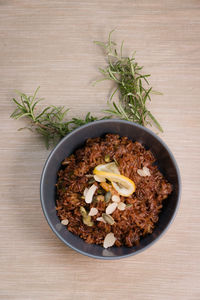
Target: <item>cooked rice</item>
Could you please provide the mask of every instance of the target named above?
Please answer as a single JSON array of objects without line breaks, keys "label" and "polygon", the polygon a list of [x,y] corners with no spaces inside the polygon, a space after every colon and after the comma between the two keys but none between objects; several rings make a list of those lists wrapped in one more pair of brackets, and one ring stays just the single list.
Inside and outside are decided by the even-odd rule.
[{"label": "cooked rice", "polygon": [[[133,142],[126,137],[120,137],[114,134],[108,134],[103,138],[99,138],[88,139],[84,147],[77,150],[63,161],[61,170],[58,172],[56,209],[60,220],[68,220],[67,229],[74,234],[78,235],[88,243],[92,243],[102,245],[107,234],[112,232],[116,238],[115,245],[119,247],[124,245],[130,247],[138,243],[141,237],[152,233],[156,223],[158,222],[159,214],[162,208],[164,199],[166,199],[172,190],[171,184],[167,182],[154,163],[155,159],[151,151],[146,149],[138,142]],[[133,180],[136,186],[136,190],[131,196],[127,197],[120,196],[121,201],[126,204],[125,210],[119,210],[117,207],[112,214],[115,223],[112,225],[98,220],[106,210],[106,207],[113,201],[111,200],[107,203],[98,199],[97,195],[106,193],[101,187],[99,182],[94,182],[92,174],[95,167],[100,164],[105,164],[105,157],[110,157],[110,161],[117,161],[119,170],[121,174]],[[80,211],[81,206],[85,208],[88,213],[92,207],[97,208],[98,212],[95,216],[90,216],[94,226],[88,226],[83,223]],[[94,184],[98,187],[95,193],[93,202],[89,204],[85,202],[83,194],[86,187],[88,188]],[[151,176],[140,176],[137,171],[143,169],[145,166],[149,169]]]}]

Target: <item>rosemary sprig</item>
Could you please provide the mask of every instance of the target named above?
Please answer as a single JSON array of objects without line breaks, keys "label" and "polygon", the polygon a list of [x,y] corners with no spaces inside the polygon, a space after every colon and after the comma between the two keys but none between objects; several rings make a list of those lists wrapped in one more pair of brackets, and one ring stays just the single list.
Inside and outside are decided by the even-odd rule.
[{"label": "rosemary sprig", "polygon": [[[109,108],[103,111],[109,114],[99,120],[107,119],[113,116],[140,124],[144,126],[155,124],[161,132],[162,128],[156,119],[148,109],[146,105],[147,101],[151,99],[150,94],[161,94],[153,90],[149,85],[148,78],[150,74],[143,75],[141,71],[143,67],[139,66],[135,59],[135,52],[130,59],[130,57],[123,56],[123,41],[118,54],[116,45],[111,39],[111,35],[113,31],[111,31],[106,43],[95,41],[95,43],[103,47],[106,53],[108,65],[104,68],[99,68],[99,70],[103,76],[98,82],[105,80],[111,80],[115,82],[116,86],[107,103]],[[98,117],[94,117],[88,112],[84,119],[78,118],[73,118],[67,122],[65,119],[66,115],[69,110],[62,106],[46,106],[39,114],[37,111],[37,104],[44,99],[36,97],[39,89],[38,87],[33,96],[28,96],[24,93],[18,92],[20,100],[13,99],[13,101],[17,107],[11,115],[11,118],[16,119],[26,117],[30,122],[30,126],[18,129],[21,130],[27,128],[31,130],[35,129],[39,134],[43,136],[48,149],[50,143],[56,144],[59,140],[79,126],[98,120]],[[112,99],[118,91],[119,97],[118,103]]]},{"label": "rosemary sprig", "polygon": [[[157,126],[160,131],[163,132],[163,130],[160,124],[148,109],[146,104],[148,100],[151,100],[151,94],[162,94],[155,91],[149,86],[148,77],[150,77],[150,74],[143,75],[140,71],[144,68],[138,64],[135,60],[135,53],[130,57],[123,56],[123,42],[122,42],[119,53],[118,52],[116,45],[111,39],[111,35],[113,31],[111,31],[109,35],[107,43],[95,41],[96,44],[102,47],[105,51],[107,58],[108,65],[104,68],[99,68],[100,73],[104,76],[101,79],[96,81],[95,83],[105,80],[111,80],[115,82],[116,86],[109,99],[107,103],[109,108],[103,111],[113,116],[130,121],[137,123],[144,126],[153,124]],[[113,101],[113,97],[118,91],[119,97],[119,102]]]},{"label": "rosemary sprig", "polygon": [[[31,122],[29,127],[20,128],[19,130],[25,129],[29,129],[32,131],[35,129],[39,134],[43,136],[47,149],[50,144],[55,144],[67,134],[72,131],[76,128],[80,126],[94,121],[99,119],[97,117],[93,117],[89,112],[84,119],[78,118],[72,118],[71,120],[67,121],[64,120],[69,109],[67,109],[63,106],[48,106],[44,108],[41,112],[37,113],[37,104],[41,101],[45,99],[41,98],[36,98],[39,88],[38,86],[33,96],[28,96],[25,94],[17,91],[20,98],[20,101],[13,98],[13,102],[15,103],[17,107],[11,115],[10,117],[14,119],[19,119],[25,117]],[[100,119],[104,119],[110,117],[105,117]]]}]

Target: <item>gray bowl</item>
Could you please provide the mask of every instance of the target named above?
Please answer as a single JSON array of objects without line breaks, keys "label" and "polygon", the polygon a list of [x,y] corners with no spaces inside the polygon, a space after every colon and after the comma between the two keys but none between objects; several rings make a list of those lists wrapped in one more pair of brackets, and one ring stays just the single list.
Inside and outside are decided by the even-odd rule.
[{"label": "gray bowl", "polygon": [[[164,142],[150,130],[139,125],[127,121],[117,120],[103,120],[87,124],[75,130],[62,139],[50,154],[45,164],[41,177],[40,193],[41,197],[41,203],[43,211],[49,225],[58,238],[68,246],[82,254],[95,258],[102,259],[117,259],[130,256],[140,252],[152,245],[166,230],[174,218],[180,198],[180,176],[177,164],[170,150]],[[106,249],[98,245],[88,244],[83,240],[70,232],[61,224],[56,212],[55,206],[56,192],[55,184],[57,180],[57,173],[61,166],[61,162],[68,156],[74,152],[77,148],[82,147],[87,139],[102,136],[108,133],[118,134],[121,136],[126,136],[130,139],[142,143],[146,149],[150,149],[157,159],[157,164],[160,170],[173,186],[173,191],[169,197],[164,201],[164,205],[159,217],[159,220],[152,234],[147,235],[141,239],[139,245],[130,248],[126,247],[113,247]]]}]

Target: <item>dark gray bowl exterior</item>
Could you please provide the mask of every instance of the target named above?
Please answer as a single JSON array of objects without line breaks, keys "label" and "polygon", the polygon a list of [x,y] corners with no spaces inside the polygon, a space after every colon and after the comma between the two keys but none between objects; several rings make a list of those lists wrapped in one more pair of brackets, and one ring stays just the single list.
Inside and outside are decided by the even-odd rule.
[{"label": "dark gray bowl exterior", "polygon": [[[180,174],[175,160],[171,152],[164,142],[150,130],[136,124],[127,121],[115,120],[103,120],[87,124],[75,130],[62,139],[58,145],[53,150],[50,154],[46,162],[42,173],[40,190],[41,196],[41,202],[44,214],[53,232],[67,245],[80,253],[94,258],[105,259],[117,259],[133,255],[142,251],[154,243],[166,230],[174,218],[178,206],[180,195]],[[164,202],[164,206],[160,214],[159,220],[152,234],[146,236],[142,238],[139,245],[130,248],[126,247],[114,247],[106,249],[100,246],[87,244],[82,239],[68,231],[65,226],[62,225],[56,213],[55,205],[56,191],[55,185],[57,180],[57,173],[61,166],[61,162],[78,148],[82,147],[87,139],[102,136],[108,133],[118,134],[121,136],[125,136],[134,141],[138,141],[143,144],[146,148],[151,150],[156,157],[159,168],[164,175],[173,186],[173,192]]]}]

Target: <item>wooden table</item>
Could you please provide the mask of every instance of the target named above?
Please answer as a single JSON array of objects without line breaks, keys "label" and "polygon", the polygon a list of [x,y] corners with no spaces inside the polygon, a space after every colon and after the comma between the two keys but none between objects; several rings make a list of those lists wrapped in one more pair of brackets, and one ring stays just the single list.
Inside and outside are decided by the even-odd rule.
[{"label": "wooden table", "polygon": [[[37,1],[0,0],[0,123],[0,183],[1,187],[0,248],[1,257],[0,270],[0,300],[71,299],[104,300],[117,299],[167,300],[200,299],[200,242],[199,238],[200,226],[199,218],[200,212],[199,186],[200,166],[199,162],[200,130],[200,2],[196,0],[131,1],[107,0],[77,0]],[[46,98],[46,102],[41,104],[41,108],[48,104],[64,105],[71,108],[68,117],[82,116],[89,111],[100,116],[100,111],[106,107],[106,102],[111,86],[109,82],[103,83],[93,87],[90,83],[99,76],[97,68],[105,65],[103,53],[92,41],[96,39],[106,41],[109,31],[116,28],[113,38],[118,42],[125,41],[125,53],[129,54],[135,49],[137,61],[145,66],[145,72],[152,74],[151,83],[156,89],[164,93],[164,96],[154,96],[150,108],[164,126],[164,132],[161,136],[171,149],[175,156],[179,165],[182,177],[182,198],[178,214],[173,224],[161,240],[146,251],[136,256],[117,261],[99,261],[80,255],[66,246],[52,233],[42,213],[39,197],[39,185],[41,172],[49,151],[45,150],[42,140],[35,134],[28,131],[17,132],[17,128],[25,126],[25,120],[15,121],[8,118],[14,108],[11,98],[15,96],[15,89],[31,94],[37,86],[41,86],[39,96]]]}]

